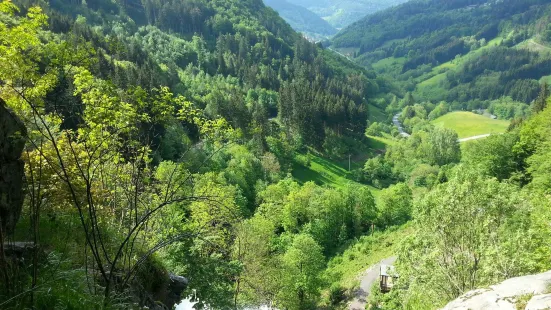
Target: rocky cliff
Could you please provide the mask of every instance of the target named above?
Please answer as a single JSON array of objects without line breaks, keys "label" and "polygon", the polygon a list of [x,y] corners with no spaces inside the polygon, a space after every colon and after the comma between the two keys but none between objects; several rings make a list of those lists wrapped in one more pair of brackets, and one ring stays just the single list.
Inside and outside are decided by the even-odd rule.
[{"label": "rocky cliff", "polygon": [[496,285],[491,286],[488,288],[474,290],[466,293],[448,304],[443,310],[515,310],[519,309],[532,310],[536,310],[551,309],[551,270],[542,274],[532,275],[508,279]]},{"label": "rocky cliff", "polygon": [[0,228],[3,233],[11,233],[15,227],[20,215],[24,198],[23,186],[24,182],[24,165],[21,156],[24,146],[27,132],[25,127],[21,121],[8,109],[4,101],[0,98]]}]

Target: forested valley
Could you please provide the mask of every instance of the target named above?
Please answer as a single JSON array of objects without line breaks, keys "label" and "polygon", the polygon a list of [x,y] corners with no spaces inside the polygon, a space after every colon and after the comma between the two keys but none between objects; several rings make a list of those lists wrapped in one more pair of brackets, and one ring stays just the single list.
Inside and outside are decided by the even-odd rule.
[{"label": "forested valley", "polygon": [[550,5],[548,1],[527,0],[517,1],[472,1],[468,0],[448,1],[411,1],[391,9],[366,17],[338,34],[332,42],[334,48],[341,49],[365,66],[374,68],[376,72],[390,79],[401,89],[402,97],[410,91],[418,101],[445,102],[455,110],[492,109],[493,102],[508,99],[507,104],[517,110],[513,116],[522,118],[522,106],[529,104],[539,95],[540,83],[548,82],[551,57],[549,30]]},{"label": "forested valley", "polygon": [[[376,282],[366,302],[371,309],[437,309],[471,289],[487,286],[512,277],[551,270],[551,111],[548,86],[531,75],[546,76],[547,53],[500,43],[493,48],[472,50],[483,56],[463,60],[468,71],[449,71],[458,81],[452,88],[439,84],[438,92],[468,97],[429,97],[418,91],[419,79],[409,88],[402,78],[410,68],[407,63],[393,79],[394,69],[373,64],[387,58],[388,37],[367,38],[352,61],[302,37],[261,0],[16,0],[0,2],[0,309],[172,309],[183,300],[198,309],[346,309],[357,293],[359,273],[384,258],[397,257],[396,269],[400,276],[391,292],[384,295]],[[541,33],[548,7],[541,1],[525,1],[494,14],[511,28],[499,25],[492,36],[523,31],[524,38]],[[496,133],[478,141],[459,142],[475,133],[437,122],[459,110],[476,110],[493,114],[497,121],[478,114],[493,127],[483,127],[481,133]],[[444,60],[418,59],[422,53],[411,44],[425,45],[410,35],[402,47],[396,38],[393,49],[407,53],[411,68],[436,65]],[[449,9],[462,8],[463,2],[413,1],[368,18],[372,20],[405,10],[432,10],[431,2]],[[487,87],[496,93],[470,97],[469,92],[489,76],[502,81]],[[472,8],[461,12],[483,22],[485,6],[470,0]],[[338,35],[331,47],[345,46],[360,22]],[[521,84],[518,96],[501,87],[506,77]],[[394,115],[405,132],[390,123]],[[456,43],[436,42],[442,50]],[[469,28],[455,34],[472,36]],[[439,35],[437,31],[424,33],[425,38]],[[480,63],[493,68],[480,71]]]},{"label": "forested valley", "polygon": [[323,40],[337,33],[337,29],[330,25],[326,20],[304,7],[292,3],[285,0],[264,0],[264,3],[275,10],[284,20],[288,22],[291,27],[298,32],[302,33],[303,35],[311,40]]}]

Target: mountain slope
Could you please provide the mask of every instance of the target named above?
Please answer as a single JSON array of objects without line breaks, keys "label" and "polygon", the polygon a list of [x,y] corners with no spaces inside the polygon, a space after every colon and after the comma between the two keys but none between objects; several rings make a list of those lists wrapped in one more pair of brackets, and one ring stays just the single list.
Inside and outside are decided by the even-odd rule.
[{"label": "mountain slope", "polygon": [[345,27],[366,16],[393,6],[406,2],[407,0],[333,0],[286,0],[292,3],[306,8],[328,21],[333,26],[339,29]]},{"label": "mountain slope", "polygon": [[322,39],[336,34],[337,30],[326,21],[314,13],[301,6],[290,3],[285,0],[264,0],[264,3],[278,12],[282,18],[286,20],[295,30],[301,32],[307,36],[314,39]]},{"label": "mountain slope", "polygon": [[446,1],[436,0],[420,0],[409,2],[362,19],[341,32],[333,40],[333,48],[340,49],[356,57],[358,62],[366,66],[375,68],[378,72],[396,78],[404,91],[413,91],[416,99],[467,103],[462,108],[488,108],[481,101],[495,100],[508,95],[518,102],[530,103],[538,94],[540,80],[549,74],[551,67],[548,26],[551,14],[551,6],[548,1],[540,0],[503,1],[469,0]]},{"label": "mountain slope", "polygon": [[[373,73],[306,40],[260,0],[142,0],[37,1],[21,0],[15,5],[8,1],[0,1],[0,95],[28,127],[29,138],[23,159],[30,174],[28,188],[45,189],[44,195],[29,193],[16,241],[40,240],[47,262],[38,264],[39,255],[33,255],[32,268],[21,268],[15,272],[0,263],[0,273],[11,281],[0,280],[0,305],[5,309],[69,307],[73,308],[124,309],[144,306],[157,307],[158,296],[144,296],[144,291],[166,295],[165,286],[169,281],[166,269],[189,278],[177,282],[212,309],[232,309],[273,302],[280,308],[292,309],[304,301],[296,282],[308,283],[313,293],[307,296],[309,304],[318,304],[319,277],[327,256],[367,231],[368,214],[351,206],[374,209],[374,201],[367,187],[356,186],[335,190],[308,183],[303,193],[341,202],[337,204],[313,203],[307,212],[317,217],[297,220],[293,227],[282,224],[284,206],[291,206],[302,187],[290,177],[299,152],[328,153],[336,157],[354,156],[364,138],[369,106],[383,87]],[[303,279],[294,266],[295,252],[315,253],[315,273]],[[257,208],[270,213],[251,219]],[[40,195],[41,207],[29,201]],[[326,204],[333,212],[318,212]],[[312,227],[317,232],[315,240],[308,232]],[[19,298],[31,289],[32,297]],[[262,267],[255,264],[262,255]],[[279,193],[290,198],[285,203]]]},{"label": "mountain slope", "polygon": [[[149,0],[122,2],[114,6],[102,2],[84,5],[76,5],[52,1],[52,8],[59,12],[69,14],[76,18],[79,13],[105,33],[115,37],[124,45],[129,47],[115,60],[135,62],[138,57],[129,52],[140,46],[144,53],[151,56],[153,64],[147,66],[160,69],[159,78],[151,78],[154,82],[163,84],[193,100],[212,117],[220,115],[245,132],[249,131],[251,99],[258,103],[259,93],[269,93],[271,99],[262,104],[271,118],[278,115],[286,125],[305,137],[306,144],[322,146],[326,135],[326,125],[333,123],[335,131],[342,132],[342,127],[362,134],[369,97],[377,95],[378,88],[372,74],[305,40],[271,9],[265,6],[261,0],[165,1],[161,3]],[[115,64],[116,70],[122,72],[123,84],[139,81],[131,71],[138,66],[124,66]],[[313,120],[299,115],[317,115]],[[258,93],[249,98],[250,89]],[[156,85],[142,85],[146,90]]]}]

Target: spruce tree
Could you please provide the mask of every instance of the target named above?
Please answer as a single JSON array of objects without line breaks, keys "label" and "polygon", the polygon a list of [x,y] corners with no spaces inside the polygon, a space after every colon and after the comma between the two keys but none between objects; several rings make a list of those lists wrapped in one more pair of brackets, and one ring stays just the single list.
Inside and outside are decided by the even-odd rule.
[{"label": "spruce tree", "polygon": [[534,102],[532,106],[532,109],[534,113],[538,113],[545,109],[547,105],[547,100],[550,96],[549,89],[547,82],[544,82],[541,87],[540,93]]}]

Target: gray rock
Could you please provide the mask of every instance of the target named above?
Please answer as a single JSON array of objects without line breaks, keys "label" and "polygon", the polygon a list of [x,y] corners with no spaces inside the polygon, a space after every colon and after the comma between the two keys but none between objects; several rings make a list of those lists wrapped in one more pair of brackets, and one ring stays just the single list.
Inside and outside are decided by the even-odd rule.
[{"label": "gray rock", "polygon": [[165,300],[163,301],[165,305],[171,307],[175,304],[180,302],[182,299],[181,295],[183,291],[187,288],[188,284],[188,280],[184,277],[172,274],[169,274],[169,279],[170,279],[167,290],[167,294]]},{"label": "gray rock", "polygon": [[169,286],[171,290],[171,291],[175,292],[179,294],[184,290],[186,289],[188,284],[188,280],[184,277],[172,274],[169,275],[171,281]]},{"label": "gray rock", "polygon": [[528,303],[525,309],[526,310],[538,310],[551,309],[551,294],[545,294],[547,295],[542,295],[534,296]]},{"label": "gray rock", "polygon": [[24,200],[23,183],[24,185],[24,162],[20,159],[25,144],[27,132],[24,125],[7,107],[4,101],[0,98],[0,229],[5,233],[11,234],[19,218]]},{"label": "gray rock", "polygon": [[[533,295],[534,305],[538,306],[545,302],[549,302],[549,299],[539,298],[544,294],[548,293],[551,282],[551,271],[539,274],[513,278],[504,281],[499,284],[491,286],[486,289],[479,289],[468,292],[445,306],[442,310],[491,310],[496,309],[513,310],[517,309],[516,304],[519,299],[527,295]],[[532,308],[535,309],[547,309],[545,308]],[[525,309],[533,309],[528,307]]]},{"label": "gray rock", "polygon": [[11,242],[3,244],[3,248],[5,257],[13,264],[23,267],[27,264],[26,262],[33,260],[35,254],[37,254],[36,258],[40,261],[46,260],[46,254],[43,249],[31,242]]}]

